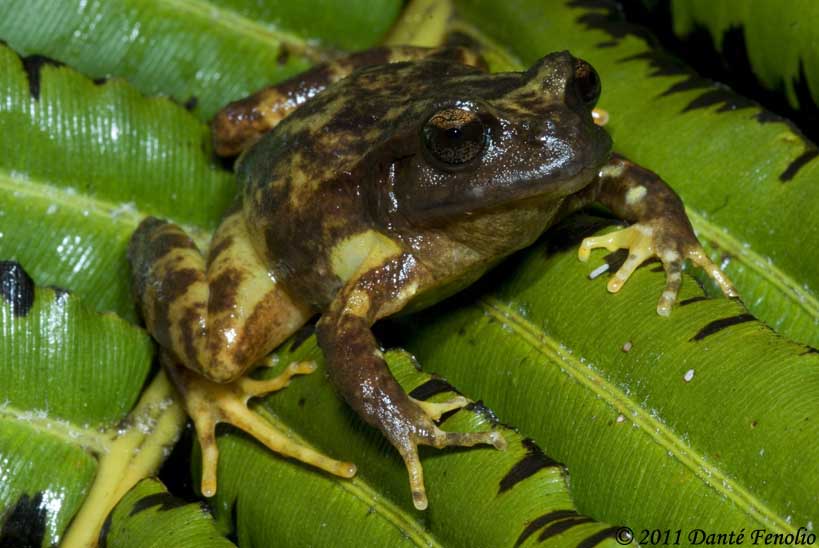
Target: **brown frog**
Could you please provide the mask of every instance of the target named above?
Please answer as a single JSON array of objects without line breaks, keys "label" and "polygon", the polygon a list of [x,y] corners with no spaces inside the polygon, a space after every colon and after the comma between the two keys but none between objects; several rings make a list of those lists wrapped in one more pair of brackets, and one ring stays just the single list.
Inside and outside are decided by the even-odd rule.
[{"label": "brown frog", "polygon": [[667,284],[656,310],[667,316],[679,290],[684,259],[703,267],[729,297],[736,294],[729,280],[707,258],[694,235],[679,198],[658,176],[610,152],[611,137],[593,121],[592,111],[601,91],[597,74],[589,64],[564,52],[549,54],[523,73],[487,74],[467,50],[375,49],[323,66],[226,107],[213,122],[216,151],[227,156],[241,153],[237,169],[241,194],[216,231],[206,259],[180,227],[154,218],[145,219],[133,236],[129,249],[135,288],[146,325],[162,348],[162,357],[195,423],[203,453],[202,493],[214,494],[217,451],[213,428],[218,421],[233,423],[274,450],[347,478],[355,473],[354,465],[334,460],[288,439],[245,407],[248,398],[285,387],[292,375],[313,371],[313,364],[293,363],[280,377],[263,381],[241,377],[317,312],[317,338],[326,358],[328,375],[338,391],[366,422],[380,429],[405,459],[414,505],[422,510],[427,504],[417,444],[437,446],[487,444],[503,449],[506,441],[496,432],[462,433],[441,431],[433,421],[444,412],[466,405],[464,397],[437,404],[411,399],[390,374],[370,326],[380,318],[426,306],[468,285],[505,256],[532,243],[545,229],[571,212],[596,201],[633,224],[624,230],[584,240],[579,253],[584,261],[593,248],[629,249],[629,257],[607,284],[615,293],[642,261],[659,256],[667,274]]}]

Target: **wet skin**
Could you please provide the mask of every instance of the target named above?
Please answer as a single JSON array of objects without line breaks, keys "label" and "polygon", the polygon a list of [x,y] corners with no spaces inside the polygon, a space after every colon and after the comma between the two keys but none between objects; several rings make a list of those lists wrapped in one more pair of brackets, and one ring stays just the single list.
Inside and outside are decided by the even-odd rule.
[{"label": "wet skin", "polygon": [[486,443],[503,449],[505,441],[497,432],[455,433],[439,431],[433,419],[468,402],[461,397],[437,405],[410,399],[391,375],[370,329],[377,319],[430,305],[472,283],[501,258],[532,243],[543,231],[570,212],[597,201],[633,225],[623,230],[583,241],[579,253],[583,261],[593,248],[629,248],[629,258],[607,284],[616,292],[638,265],[659,256],[667,272],[667,286],[658,303],[657,313],[668,316],[680,285],[682,262],[687,258],[704,269],[730,296],[736,295],[728,279],[705,257],[676,194],[658,176],[610,152],[611,138],[591,117],[601,86],[591,66],[565,52],[549,54],[524,73],[486,74],[468,51],[402,48],[370,50],[321,67],[225,107],[212,122],[217,153],[230,156],[240,153],[237,171],[241,194],[216,231],[206,260],[180,227],[149,217],[136,230],[129,249],[136,292],[147,326],[162,348],[163,360],[184,396],[203,447],[203,493],[215,491],[216,448],[212,427],[221,420],[247,430],[273,449],[342,476],[352,476],[355,466],[325,457],[284,438],[243,406],[248,398],[285,386],[291,375],[312,371],[310,364],[295,364],[275,380],[260,383],[240,377],[316,313],[322,314],[316,328],[330,378],[340,394],[366,422],[380,429],[406,460],[415,507],[427,506],[417,444],[444,446]]}]

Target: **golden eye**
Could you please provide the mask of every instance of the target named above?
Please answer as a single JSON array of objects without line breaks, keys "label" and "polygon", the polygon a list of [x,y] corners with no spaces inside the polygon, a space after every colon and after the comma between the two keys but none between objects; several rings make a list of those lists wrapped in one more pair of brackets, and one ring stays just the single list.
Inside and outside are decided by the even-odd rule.
[{"label": "golden eye", "polygon": [[435,159],[448,166],[456,167],[464,165],[478,157],[484,147],[486,139],[486,131],[483,122],[475,112],[460,108],[447,108],[432,115],[425,123],[422,130],[423,141],[427,150]]}]

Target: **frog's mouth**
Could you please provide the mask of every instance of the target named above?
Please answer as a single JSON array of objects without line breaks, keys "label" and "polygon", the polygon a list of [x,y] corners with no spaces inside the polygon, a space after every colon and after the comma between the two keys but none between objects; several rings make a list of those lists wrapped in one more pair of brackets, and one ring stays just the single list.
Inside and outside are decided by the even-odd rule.
[{"label": "frog's mouth", "polygon": [[457,218],[474,216],[495,211],[532,207],[539,208],[552,205],[556,208],[563,199],[582,190],[596,178],[601,166],[582,167],[572,176],[556,180],[552,177],[545,177],[539,180],[524,179],[512,182],[508,188],[500,188],[493,186],[476,185],[463,194],[452,200],[426,200],[424,205],[416,203],[411,215],[414,223],[429,226],[446,224]]}]

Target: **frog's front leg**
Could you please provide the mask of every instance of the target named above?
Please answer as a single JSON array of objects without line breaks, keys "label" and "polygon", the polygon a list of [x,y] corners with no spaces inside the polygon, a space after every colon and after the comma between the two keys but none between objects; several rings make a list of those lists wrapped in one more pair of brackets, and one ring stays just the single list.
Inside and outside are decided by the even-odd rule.
[{"label": "frog's front leg", "polygon": [[407,468],[413,501],[416,508],[423,511],[428,505],[417,447],[420,443],[440,448],[447,446],[472,446],[478,444],[490,444],[502,450],[506,445],[505,439],[497,432],[464,433],[441,431],[433,421],[446,411],[464,406],[468,401],[460,397],[438,404],[417,401],[407,395],[389,371],[370,328],[373,322],[398,310],[411,298],[417,284],[413,271],[414,261],[410,255],[403,254],[351,281],[343,288],[317,326],[318,341],[326,356],[329,377],[346,401],[367,423],[380,429],[401,455]]},{"label": "frog's front leg", "polygon": [[623,248],[629,249],[628,258],[608,282],[608,291],[617,292],[638,266],[650,258],[659,257],[667,274],[667,283],[657,305],[658,314],[668,316],[675,301],[681,284],[681,273],[683,262],[687,259],[704,270],[720,287],[727,297],[737,297],[737,293],[728,277],[709,260],[694,233],[681,201],[675,192],[655,174],[615,154],[610,161],[600,169],[598,178],[584,193],[573,198],[569,206],[578,206],[593,201],[601,203],[618,216],[634,223],[627,228],[601,236],[587,238],[580,244],[579,257],[583,262],[587,260],[592,249],[605,248],[611,251]]},{"label": "frog's front leg", "polygon": [[191,239],[176,225],[154,218],[144,219],[132,237],[128,252],[132,267],[134,289],[148,330],[161,346],[160,359],[183,397],[189,415],[194,422],[202,451],[202,492],[206,497],[215,494],[218,453],[215,436],[216,423],[225,422],[240,428],[273,450],[343,477],[351,477],[355,472],[355,465],[334,460],[294,441],[247,408],[249,398],[284,388],[292,376],[312,372],[316,366],[311,363],[293,363],[278,377],[264,381],[240,377],[303,324],[310,317],[310,310],[294,301],[273,281],[252,247],[240,208],[235,208],[225,218],[214,236],[207,263]]}]

